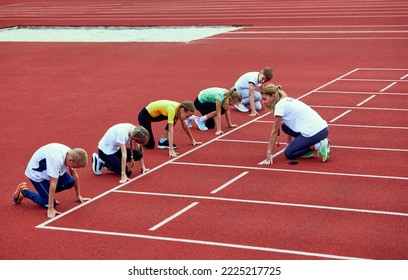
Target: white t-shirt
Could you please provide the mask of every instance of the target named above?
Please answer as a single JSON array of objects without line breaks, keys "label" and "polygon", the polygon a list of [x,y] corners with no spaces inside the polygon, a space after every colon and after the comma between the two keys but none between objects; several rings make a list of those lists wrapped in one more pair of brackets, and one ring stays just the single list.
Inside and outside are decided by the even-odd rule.
[{"label": "white t-shirt", "polygon": [[302,135],[306,137],[310,137],[314,135],[322,130],[328,126],[326,121],[321,118],[319,114],[306,104],[299,100],[287,97],[278,101],[275,107],[274,116],[282,116],[282,122],[295,132],[299,132]]},{"label": "white t-shirt", "polygon": [[255,88],[259,87],[262,85],[258,80],[259,76],[259,72],[249,72],[244,74],[235,82],[234,88],[238,90],[239,91],[243,89],[248,89],[250,83],[254,84]]},{"label": "white t-shirt", "polygon": [[105,134],[99,142],[98,147],[101,151],[107,155],[111,155],[115,153],[120,150],[120,144],[130,144],[130,137],[129,135],[130,129],[134,127],[134,125],[127,123],[120,123],[122,124],[117,124],[108,129]]},{"label": "white t-shirt", "polygon": [[44,180],[50,180],[50,177],[58,179],[61,176],[66,172],[68,168],[65,164],[66,155],[69,150],[72,150],[68,146],[61,144],[56,143],[52,143],[44,146],[40,148],[34,153],[29,162],[26,169],[25,174],[27,177],[36,182],[40,182]]}]

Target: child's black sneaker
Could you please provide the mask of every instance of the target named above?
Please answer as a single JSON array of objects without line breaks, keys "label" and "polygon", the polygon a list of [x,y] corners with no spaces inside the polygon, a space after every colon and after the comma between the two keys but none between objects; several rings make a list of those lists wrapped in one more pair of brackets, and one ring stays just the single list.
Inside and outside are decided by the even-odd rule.
[{"label": "child's black sneaker", "polygon": [[[158,148],[161,149],[168,149],[169,147],[169,143],[167,139],[164,141],[159,141],[158,144]],[[178,147],[179,146],[173,143],[173,149],[177,149]]]}]

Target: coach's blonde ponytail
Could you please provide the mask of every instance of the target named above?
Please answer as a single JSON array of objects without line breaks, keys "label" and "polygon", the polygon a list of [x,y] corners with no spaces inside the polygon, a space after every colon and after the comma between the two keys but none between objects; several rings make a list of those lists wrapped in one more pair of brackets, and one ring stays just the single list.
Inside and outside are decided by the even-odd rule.
[{"label": "coach's blonde ponytail", "polygon": [[274,98],[273,104],[272,105],[270,109],[270,111],[274,111],[275,109],[276,104],[283,98],[287,97],[287,94],[283,91],[281,86],[280,85],[276,86],[272,84],[268,84],[261,90],[261,94],[263,94],[269,96],[273,96]]}]

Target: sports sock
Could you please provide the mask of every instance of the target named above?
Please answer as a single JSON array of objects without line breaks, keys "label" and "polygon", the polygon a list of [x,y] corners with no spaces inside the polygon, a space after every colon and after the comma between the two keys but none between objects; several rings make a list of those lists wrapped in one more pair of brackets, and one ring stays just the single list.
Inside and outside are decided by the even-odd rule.
[{"label": "sports sock", "polygon": [[201,117],[200,116],[200,121],[204,122],[208,119],[206,115],[205,115]]}]

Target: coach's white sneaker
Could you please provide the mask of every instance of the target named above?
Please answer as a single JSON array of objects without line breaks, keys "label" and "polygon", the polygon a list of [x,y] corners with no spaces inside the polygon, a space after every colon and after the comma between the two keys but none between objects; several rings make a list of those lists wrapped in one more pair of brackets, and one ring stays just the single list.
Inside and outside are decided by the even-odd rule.
[{"label": "coach's white sneaker", "polygon": [[320,142],[321,146],[320,145],[319,151],[322,156],[322,161],[325,162],[329,159],[330,155],[330,141],[326,138]]}]

